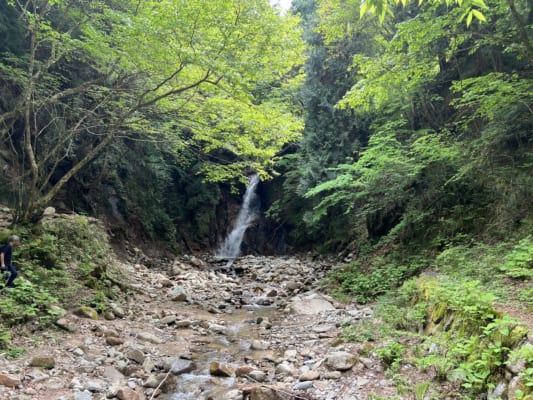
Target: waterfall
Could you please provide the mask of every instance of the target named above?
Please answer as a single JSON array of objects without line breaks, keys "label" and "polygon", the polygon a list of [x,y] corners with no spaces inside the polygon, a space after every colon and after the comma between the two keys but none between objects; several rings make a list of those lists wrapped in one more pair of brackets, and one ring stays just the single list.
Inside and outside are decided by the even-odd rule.
[{"label": "waterfall", "polygon": [[224,242],[216,252],[216,257],[226,259],[234,259],[240,255],[240,248],[246,231],[249,226],[255,219],[257,215],[253,206],[257,198],[256,190],[259,182],[259,178],[258,175],[254,175],[249,178],[249,182],[244,195],[242,205],[240,209],[233,229]]}]

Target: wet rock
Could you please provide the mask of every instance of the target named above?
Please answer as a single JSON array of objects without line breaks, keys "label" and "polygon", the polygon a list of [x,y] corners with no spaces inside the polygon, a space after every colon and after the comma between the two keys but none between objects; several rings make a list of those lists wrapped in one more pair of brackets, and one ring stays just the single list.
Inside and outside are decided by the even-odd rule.
[{"label": "wet rock", "polygon": [[261,306],[268,306],[272,305],[272,300],[268,298],[262,297],[255,299],[254,303]]},{"label": "wet rock", "polygon": [[141,332],[137,334],[137,338],[140,340],[154,344],[161,344],[165,342],[160,338],[153,334],[149,332]]},{"label": "wet rock", "polygon": [[242,391],[237,389],[232,389],[234,390],[230,390],[223,394],[220,398],[222,400],[241,400],[243,399],[243,395]]},{"label": "wet rock", "polygon": [[60,328],[72,333],[76,332],[77,330],[75,323],[70,320],[66,318],[60,318],[54,323]]},{"label": "wet rock", "polygon": [[336,309],[331,303],[324,299],[319,297],[307,297],[300,300],[295,298],[291,303],[291,308],[292,312],[298,315],[311,315],[318,314],[322,312],[332,311]]},{"label": "wet rock", "polygon": [[160,388],[162,392],[166,393],[170,392],[176,388],[176,382],[175,377],[165,374],[149,375],[149,377],[144,381],[143,386],[146,388],[150,388],[154,389],[158,387]]},{"label": "wet rock", "polygon": [[146,358],[144,353],[141,350],[137,349],[132,349],[128,351],[126,355],[127,358],[136,362],[139,364],[142,364]]},{"label": "wet rock", "polygon": [[212,361],[210,365],[209,371],[211,375],[215,376],[226,377],[230,377],[235,375],[235,371],[233,367],[231,365],[222,363],[216,361]]},{"label": "wet rock", "polygon": [[183,374],[186,373],[193,371],[195,367],[194,363],[190,360],[180,359],[176,359],[172,364],[170,369],[172,374],[177,375]]},{"label": "wet rock", "polygon": [[96,320],[99,318],[98,313],[96,310],[90,307],[86,306],[79,306],[74,312],[74,314],[80,317],[85,318]]},{"label": "wet rock", "polygon": [[20,379],[16,376],[10,374],[6,374],[0,373],[0,386],[13,387],[17,387],[21,383]]},{"label": "wet rock", "polygon": [[55,359],[52,357],[35,357],[30,361],[29,366],[32,367],[47,369],[53,369],[55,366]]},{"label": "wet rock", "polygon": [[171,295],[171,297],[172,301],[176,301],[176,302],[180,301],[183,302],[188,301],[188,297],[186,293],[183,288],[179,287],[175,287]]},{"label": "wet rock", "polygon": [[247,365],[243,365],[245,366],[240,366],[235,369],[235,375],[238,377],[242,377],[247,375],[256,369],[251,366]]},{"label": "wet rock", "polygon": [[340,371],[344,371],[349,369],[353,367],[357,361],[357,356],[353,354],[342,351],[337,352],[328,353],[325,364],[331,369]]},{"label": "wet rock", "polygon": [[256,382],[265,382],[267,379],[267,375],[265,372],[258,370],[254,370],[245,375],[248,377],[252,380]]},{"label": "wet rock", "polygon": [[106,343],[111,346],[117,346],[121,345],[125,343],[125,339],[119,337],[113,336],[110,336],[106,337]]}]

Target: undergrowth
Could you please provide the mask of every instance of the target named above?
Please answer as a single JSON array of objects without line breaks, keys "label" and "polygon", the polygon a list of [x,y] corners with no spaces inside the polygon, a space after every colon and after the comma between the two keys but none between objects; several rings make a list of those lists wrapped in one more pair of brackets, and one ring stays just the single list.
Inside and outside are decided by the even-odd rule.
[{"label": "undergrowth", "polygon": [[119,276],[114,276],[107,237],[103,228],[94,220],[80,216],[64,216],[45,221],[31,228],[16,229],[22,240],[22,246],[15,249],[14,260],[19,272],[15,288],[4,289],[2,296],[2,306],[0,310],[0,349],[7,347],[11,339],[8,327],[32,321],[32,329],[48,327],[63,311],[63,307],[73,307],[83,304],[96,305],[99,311],[104,311],[106,300],[117,297],[125,287]]},{"label": "undergrowth", "polygon": [[[489,244],[472,240],[453,244],[434,255],[433,259],[426,257],[400,257],[396,254],[386,254],[357,261],[345,269],[335,272],[327,283],[337,285],[336,294],[351,295],[361,303],[377,300],[375,307],[375,319],[344,326],[342,340],[371,343],[374,351],[387,369],[387,374],[393,379],[401,396],[408,394],[409,398],[423,398],[428,394],[464,399],[483,398],[500,383],[509,379],[509,367],[523,364],[517,374],[519,381],[513,388],[512,399],[533,399],[533,346],[525,343],[527,328],[519,321],[497,310],[495,304],[503,302],[514,304],[516,309],[526,312],[533,309],[533,235],[518,235],[503,242]],[[404,373],[401,366],[415,366],[419,374]],[[431,267],[418,278],[405,279],[423,270],[425,265]]]}]

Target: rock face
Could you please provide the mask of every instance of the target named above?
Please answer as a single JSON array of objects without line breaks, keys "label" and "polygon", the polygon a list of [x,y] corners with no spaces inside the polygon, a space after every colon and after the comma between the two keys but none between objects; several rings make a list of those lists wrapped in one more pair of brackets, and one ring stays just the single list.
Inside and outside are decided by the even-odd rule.
[{"label": "rock face", "polygon": [[330,369],[339,371],[343,371],[351,369],[357,361],[357,357],[353,354],[344,351],[335,352],[329,353],[326,359],[326,364]]}]

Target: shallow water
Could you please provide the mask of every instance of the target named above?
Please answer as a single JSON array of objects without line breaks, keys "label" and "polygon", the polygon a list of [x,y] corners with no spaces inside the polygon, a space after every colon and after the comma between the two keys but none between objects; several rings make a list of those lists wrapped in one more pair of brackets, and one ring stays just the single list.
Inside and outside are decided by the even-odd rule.
[{"label": "shallow water", "polygon": [[209,367],[212,361],[217,361],[230,364],[234,366],[243,365],[245,356],[260,352],[249,349],[252,340],[259,339],[259,326],[256,321],[259,317],[272,319],[278,311],[271,307],[251,307],[253,308],[236,310],[233,314],[219,314],[218,319],[224,320],[228,333],[225,335],[209,334],[193,345],[191,349],[196,368],[193,372],[176,376],[177,386],[177,392],[162,398],[170,400],[198,400],[205,399],[211,396],[218,398],[213,392],[224,392],[232,388],[236,382],[236,378],[226,378],[214,377],[209,374]]}]

